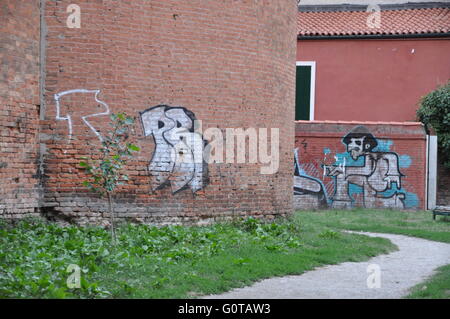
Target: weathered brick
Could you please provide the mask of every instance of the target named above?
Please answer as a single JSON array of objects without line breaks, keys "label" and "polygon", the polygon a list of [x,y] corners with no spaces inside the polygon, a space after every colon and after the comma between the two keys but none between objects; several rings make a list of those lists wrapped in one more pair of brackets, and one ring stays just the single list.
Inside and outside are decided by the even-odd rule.
[{"label": "weathered brick", "polygon": [[[280,169],[274,176],[259,174],[259,164],[209,164],[209,184],[195,195],[188,189],[172,195],[170,187],[152,192],[150,188],[153,177],[149,174],[148,167],[154,148],[152,137],[144,137],[139,121],[134,136],[142,151],[127,167],[131,183],[121,189],[115,200],[119,217],[128,218],[138,213],[145,222],[180,222],[206,220],[232,215],[257,214],[271,216],[289,214],[292,208],[291,184],[294,106],[296,9],[294,0],[270,1],[230,1],[200,0],[187,2],[171,0],[140,0],[129,2],[114,0],[96,2],[84,0],[75,2],[81,7],[81,29],[70,29],[66,27],[67,7],[72,1],[56,1],[46,1],[45,19],[48,33],[46,40],[45,115],[41,123],[41,142],[45,143],[44,166],[45,174],[43,204],[50,205],[56,214],[70,213],[72,203],[78,203],[77,209],[86,209],[75,216],[80,222],[100,221],[103,217],[90,218],[94,213],[107,211],[106,201],[86,192],[81,185],[84,175],[77,165],[81,156],[92,154],[99,145],[99,138],[83,123],[82,116],[100,112],[97,102],[90,96],[66,96],[61,99],[61,117],[71,113],[73,140],[68,139],[69,130],[67,121],[56,119],[56,104],[53,94],[73,89],[100,89],[99,100],[106,102],[112,112],[124,111],[134,116],[152,106],[163,104],[184,107],[195,113],[197,119],[202,120],[204,128],[215,127],[222,128],[253,127],[280,128]],[[102,135],[109,129],[106,117],[90,118],[90,122]]]},{"label": "weathered brick", "polygon": [[38,205],[39,196],[38,187],[39,182],[36,175],[38,158],[37,138],[38,134],[39,74],[39,56],[40,16],[38,0],[23,1],[5,0],[0,3],[0,60],[2,64],[2,72],[0,72],[0,180],[2,184],[0,188],[0,216],[10,218],[30,216],[34,216]]}]

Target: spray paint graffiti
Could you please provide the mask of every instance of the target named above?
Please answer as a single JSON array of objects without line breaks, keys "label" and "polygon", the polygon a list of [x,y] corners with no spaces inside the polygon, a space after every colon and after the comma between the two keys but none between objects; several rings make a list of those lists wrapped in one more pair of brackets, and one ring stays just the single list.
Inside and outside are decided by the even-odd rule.
[{"label": "spray paint graffiti", "polygon": [[189,187],[194,193],[204,188],[207,183],[207,165],[203,158],[203,149],[207,145],[201,134],[195,132],[195,124],[196,118],[194,113],[182,107],[173,107],[165,105],[159,105],[150,108],[140,113],[145,136],[153,136],[155,144],[155,149],[148,168],[151,176],[153,176],[152,183],[152,192],[170,185],[173,194]]},{"label": "spray paint graffiti", "polygon": [[[364,126],[357,126],[342,138],[342,142],[345,146],[345,152],[333,155],[329,147],[323,150],[325,160],[315,163],[300,163],[296,148],[295,155],[294,197],[303,196],[303,200],[309,200],[311,203],[300,203],[296,207],[321,208],[331,207],[336,208],[347,208],[358,206],[369,208],[395,208],[400,209],[417,207],[419,203],[417,195],[404,190],[402,180],[405,176],[399,169],[408,168],[412,162],[411,158],[407,155],[400,155],[390,151],[393,141],[376,139],[370,131]],[[310,199],[316,197],[315,201]]]},{"label": "spray paint graffiti", "polygon": [[350,188],[356,186],[362,188],[362,206],[367,207],[374,207],[405,208],[405,193],[400,191],[395,191],[387,196],[388,190],[401,190],[401,180],[404,175],[399,171],[399,157],[395,152],[377,151],[375,149],[378,145],[377,139],[363,126],[358,126],[351,131],[344,137],[342,142],[346,145],[346,150],[350,157],[349,163],[344,163],[344,165],[337,163],[331,166],[326,166],[326,175],[335,178],[335,192],[332,198],[332,208],[347,208],[352,207],[354,201],[350,194]]},{"label": "spray paint graffiti", "polygon": [[327,208],[327,196],[325,188],[323,184],[319,179],[309,176],[302,167],[299,162],[298,149],[294,149],[294,199],[297,199],[301,201],[306,199],[314,201],[315,205],[319,208]]},{"label": "spray paint graffiti", "polygon": [[72,117],[69,113],[65,116],[61,116],[60,99],[65,96],[70,94],[85,93],[94,93],[94,98],[96,102],[103,106],[105,112],[96,113],[85,116],[81,116],[83,121],[94,133],[98,137],[100,141],[104,141],[97,129],[95,129],[87,119],[93,117],[101,116],[110,114],[110,110],[108,105],[104,102],[98,99],[98,96],[101,91],[99,90],[75,89],[71,90],[65,91],[55,94],[54,97],[56,104],[56,120],[64,120],[68,122],[68,128],[69,132],[68,136],[70,141],[72,139],[73,131]]}]

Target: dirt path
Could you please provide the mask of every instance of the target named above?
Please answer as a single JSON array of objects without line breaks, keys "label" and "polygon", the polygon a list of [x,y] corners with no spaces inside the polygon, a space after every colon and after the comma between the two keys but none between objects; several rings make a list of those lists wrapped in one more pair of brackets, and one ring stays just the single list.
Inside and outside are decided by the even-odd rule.
[{"label": "dirt path", "polygon": [[[359,233],[369,236],[387,238],[397,245],[399,250],[389,254],[377,256],[365,262],[350,262],[322,267],[297,276],[280,277],[263,280],[249,287],[235,289],[229,292],[218,295],[203,296],[207,299],[218,299],[222,298],[237,299],[282,299],[325,298],[348,299],[361,298],[365,299],[386,298],[400,298],[407,295],[409,289],[434,274],[434,270],[439,267],[450,263],[450,244],[399,235],[371,233]],[[375,270],[378,266],[381,271],[379,276],[380,288],[368,288],[368,278],[373,279],[369,281],[372,286],[377,286]]]}]

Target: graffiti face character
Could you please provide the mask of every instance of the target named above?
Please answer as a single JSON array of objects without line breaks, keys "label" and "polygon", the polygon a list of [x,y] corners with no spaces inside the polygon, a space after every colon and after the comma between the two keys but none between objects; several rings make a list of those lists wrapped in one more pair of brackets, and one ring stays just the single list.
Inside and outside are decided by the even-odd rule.
[{"label": "graffiti face character", "polygon": [[391,152],[374,151],[379,143],[365,126],[358,126],[351,131],[344,137],[343,142],[346,146],[346,150],[354,161],[361,157],[364,157],[364,164],[348,165],[344,164],[344,167],[336,166],[327,169],[327,175],[335,178],[335,193],[333,197],[333,207],[350,207],[352,204],[352,199],[349,194],[349,185],[352,184],[363,188],[364,207],[387,207],[404,208],[403,199],[405,198],[405,194],[397,192],[388,197],[382,195],[383,192],[393,189],[393,183],[396,183],[398,188],[401,189],[401,179],[402,175],[399,170],[399,163],[398,154]]},{"label": "graffiti face character", "polygon": [[[353,160],[355,160],[364,154],[364,141],[365,137],[360,137],[362,138],[350,138],[350,142],[347,146],[347,151],[351,156]],[[365,144],[365,146],[369,146],[369,144]]]},{"label": "graffiti face character", "polygon": [[358,126],[353,130],[346,135],[343,140],[343,143],[347,145],[347,151],[351,156],[353,160],[357,160],[359,157],[364,155],[372,151],[378,144],[377,140],[375,138],[366,128],[362,126]]}]

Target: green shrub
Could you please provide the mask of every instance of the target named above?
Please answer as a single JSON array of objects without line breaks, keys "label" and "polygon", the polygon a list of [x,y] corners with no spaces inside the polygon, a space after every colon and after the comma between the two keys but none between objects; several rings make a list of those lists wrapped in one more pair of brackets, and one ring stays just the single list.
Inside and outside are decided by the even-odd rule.
[{"label": "green shrub", "polygon": [[450,168],[450,81],[447,84],[430,93],[422,98],[420,103],[420,107],[417,112],[418,120],[425,124],[428,129],[432,127],[435,131],[438,137],[438,143],[440,151],[443,156],[444,164],[446,167]]}]

